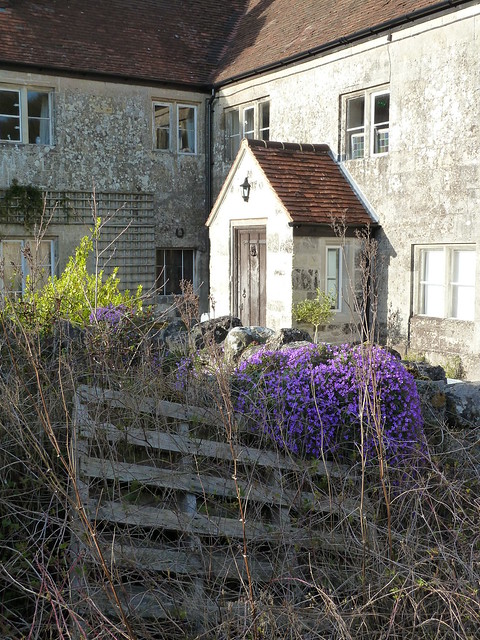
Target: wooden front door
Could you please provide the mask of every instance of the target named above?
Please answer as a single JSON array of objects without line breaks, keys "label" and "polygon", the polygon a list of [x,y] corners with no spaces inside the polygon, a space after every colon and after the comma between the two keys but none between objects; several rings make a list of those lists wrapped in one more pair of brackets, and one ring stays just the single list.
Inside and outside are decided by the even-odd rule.
[{"label": "wooden front door", "polygon": [[248,228],[236,228],[235,233],[235,251],[234,266],[235,270],[234,313],[242,322],[243,326],[265,326],[266,319],[266,227],[250,227]]}]

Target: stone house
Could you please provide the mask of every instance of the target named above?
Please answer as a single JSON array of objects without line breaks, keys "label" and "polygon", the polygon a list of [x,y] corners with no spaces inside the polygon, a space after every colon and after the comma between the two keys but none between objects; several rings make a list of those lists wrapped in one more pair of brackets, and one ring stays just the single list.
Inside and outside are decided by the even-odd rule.
[{"label": "stone house", "polygon": [[[113,238],[125,221],[131,222],[114,257],[124,259],[127,282],[161,286],[159,300],[167,303],[181,276],[193,278],[206,311],[209,291],[215,303],[214,314],[241,310],[236,253],[243,235],[261,255],[265,227],[265,320],[275,328],[291,324],[291,303],[333,283],[328,261],[337,261],[336,286],[348,284],[343,277],[354,266],[356,217],[349,221],[345,248],[325,222],[308,218],[312,211],[295,210],[312,191],[304,173],[290,201],[286,203],[273,176],[283,165],[279,148],[291,154],[321,153],[341,176],[342,198],[355,194],[355,210],[377,223],[369,226],[379,243],[379,318],[383,339],[403,351],[408,350],[442,361],[458,355],[470,378],[480,378],[480,300],[475,294],[480,275],[477,220],[479,172],[477,99],[479,70],[479,1],[404,0],[397,2],[342,0],[233,0],[228,3],[186,0],[174,6],[162,0],[138,3],[117,0],[107,3],[74,0],[45,3],[5,0],[0,5],[0,188],[8,189],[14,179],[47,191],[53,216],[45,236],[44,261],[50,269],[61,268],[78,235],[92,217],[87,204],[94,184],[100,211],[109,219],[107,238]],[[1,220],[3,255],[21,255],[21,243],[27,240],[21,217],[11,212]],[[347,320],[348,292],[341,286],[333,331],[339,340]],[[328,190],[316,195],[336,211]],[[250,140],[276,141],[280,147],[252,145]],[[241,196],[246,177],[251,189],[248,202]],[[210,268],[206,222],[209,216]]]}]

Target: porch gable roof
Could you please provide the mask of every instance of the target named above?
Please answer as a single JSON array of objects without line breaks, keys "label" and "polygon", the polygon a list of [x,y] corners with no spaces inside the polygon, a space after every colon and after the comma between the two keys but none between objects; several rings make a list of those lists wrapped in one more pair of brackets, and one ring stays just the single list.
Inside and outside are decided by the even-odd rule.
[{"label": "porch gable roof", "polygon": [[355,191],[351,183],[334,158],[327,144],[307,144],[252,140],[245,140],[242,144],[249,148],[275,193],[282,203],[293,225],[310,224],[331,225],[333,221],[341,222],[348,226],[375,226],[377,222]]}]

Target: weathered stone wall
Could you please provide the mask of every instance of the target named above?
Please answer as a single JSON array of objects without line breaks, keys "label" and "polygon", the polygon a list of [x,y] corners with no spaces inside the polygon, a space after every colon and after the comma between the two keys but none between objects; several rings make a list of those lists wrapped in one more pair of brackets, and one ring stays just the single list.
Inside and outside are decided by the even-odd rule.
[{"label": "weathered stone wall", "polygon": [[[404,348],[416,327],[409,324],[414,308],[414,247],[419,244],[456,243],[475,244],[479,236],[479,159],[480,128],[478,124],[477,92],[480,73],[480,42],[477,32],[480,7],[472,6],[412,26],[392,31],[390,36],[384,35],[301,64],[225,87],[219,94],[215,107],[216,151],[221,151],[224,133],[223,109],[267,98],[270,102],[270,139],[292,142],[326,143],[338,154],[343,154],[341,101],[344,95],[359,90],[385,88],[390,89],[390,149],[387,155],[345,161],[344,165],[379,219],[382,229],[378,236],[383,268],[380,274],[380,318],[384,331],[389,330],[391,343]],[[454,320],[456,334],[465,336],[455,347],[469,366],[468,376],[480,378],[480,362],[473,357],[480,352],[480,296],[476,296],[475,325]],[[430,323],[429,338],[430,352],[442,352],[445,323],[425,318],[424,324]],[[217,163],[215,170],[215,186],[218,191],[229,167],[228,163]],[[480,261],[477,257],[475,282],[480,283]]]},{"label": "weathered stone wall", "polygon": [[[33,184],[47,190],[147,193],[153,194],[153,201],[156,243],[158,247],[193,249],[197,251],[197,285],[202,284],[203,307],[206,308],[208,281],[208,237],[205,227],[205,171],[204,116],[205,94],[136,85],[57,77],[45,75],[0,71],[0,83],[13,87],[23,85],[52,89],[54,93],[53,122],[54,132],[52,145],[21,144],[7,143],[1,144],[0,165],[0,189],[8,187],[15,178],[21,184]],[[193,104],[197,106],[197,155],[190,155],[154,150],[152,100]],[[71,248],[78,234],[72,227],[66,225],[51,230],[58,235],[59,244]],[[183,229],[183,237],[176,233],[176,229]],[[23,235],[20,227],[16,233]]]}]

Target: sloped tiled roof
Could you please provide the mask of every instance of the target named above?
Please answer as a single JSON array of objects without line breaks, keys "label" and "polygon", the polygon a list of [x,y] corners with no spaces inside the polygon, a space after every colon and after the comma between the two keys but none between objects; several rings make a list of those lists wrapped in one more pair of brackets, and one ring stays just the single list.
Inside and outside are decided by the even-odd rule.
[{"label": "sloped tiled roof", "polygon": [[356,194],[353,188],[331,155],[328,145],[301,144],[247,140],[243,143],[249,147],[273,189],[283,204],[294,224],[322,224],[331,225],[333,220],[344,221],[347,226],[375,225],[376,224]]},{"label": "sloped tiled roof", "polygon": [[380,31],[422,15],[463,4],[469,0],[282,0],[0,0],[0,66],[19,65],[40,69],[89,74],[93,73],[153,82],[169,82],[197,86],[220,84],[237,77],[337,45],[345,44],[351,39]]},{"label": "sloped tiled roof", "polygon": [[247,10],[237,25],[229,46],[219,62],[216,83],[221,84],[232,78],[296,58],[332,46],[340,46],[355,38],[366,37],[436,11],[450,9],[455,5],[465,4],[467,0],[453,0],[442,2],[435,0],[248,0]]},{"label": "sloped tiled roof", "polygon": [[94,73],[133,79],[196,85],[209,85],[216,65],[229,35],[244,9],[246,0],[144,0],[0,0],[0,64],[17,64],[69,72]]}]

